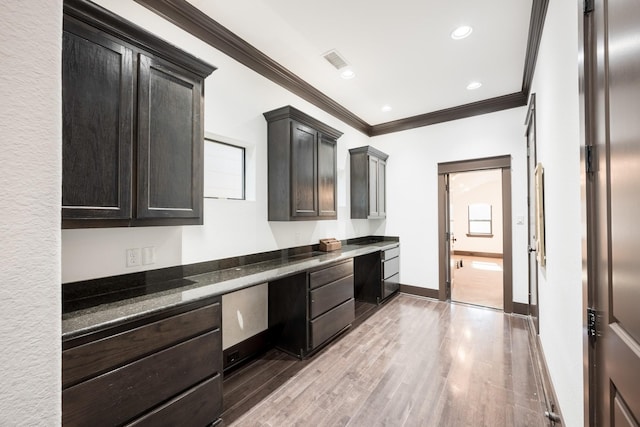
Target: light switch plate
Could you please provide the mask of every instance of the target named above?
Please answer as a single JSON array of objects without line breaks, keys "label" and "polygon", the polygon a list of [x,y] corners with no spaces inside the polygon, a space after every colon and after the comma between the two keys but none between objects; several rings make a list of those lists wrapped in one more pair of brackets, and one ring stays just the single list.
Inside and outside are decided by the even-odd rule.
[{"label": "light switch plate", "polygon": [[149,247],[146,247],[142,248],[142,263],[143,265],[147,265],[154,264],[156,261],[156,248],[153,246]]}]

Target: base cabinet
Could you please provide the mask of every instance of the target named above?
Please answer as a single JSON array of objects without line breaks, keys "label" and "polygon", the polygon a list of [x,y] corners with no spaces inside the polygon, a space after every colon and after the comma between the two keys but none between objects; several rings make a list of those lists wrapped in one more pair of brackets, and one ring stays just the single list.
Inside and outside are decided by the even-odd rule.
[{"label": "base cabinet", "polygon": [[355,318],[353,259],[349,259],[324,268],[269,282],[269,326],[273,342],[282,350],[301,358],[305,357],[324,345],[353,322]]},{"label": "base cabinet", "polygon": [[386,250],[356,257],[354,260],[354,280],[355,296],[356,300],[377,304],[379,304],[399,290],[400,280],[399,268],[400,254],[400,248],[398,246]]},{"label": "base cabinet", "polygon": [[189,425],[208,425],[218,420],[222,411],[222,350],[220,297],[205,306],[128,329],[93,340],[84,337],[78,346],[72,341],[63,343],[62,368],[62,423],[66,426],[99,426],[130,425],[141,426],[180,425],[188,421]]},{"label": "base cabinet", "polygon": [[399,290],[400,280],[399,266],[400,260],[399,256],[400,254],[400,247],[389,249],[381,252],[382,290],[382,298],[383,300]]}]

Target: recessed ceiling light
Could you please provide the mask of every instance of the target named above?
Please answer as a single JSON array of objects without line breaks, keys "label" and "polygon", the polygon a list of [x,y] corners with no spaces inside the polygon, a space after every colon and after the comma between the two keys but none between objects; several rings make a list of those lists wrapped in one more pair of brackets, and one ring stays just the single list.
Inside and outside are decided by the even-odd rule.
[{"label": "recessed ceiling light", "polygon": [[463,39],[467,37],[471,34],[473,30],[471,26],[464,25],[455,29],[450,35],[452,39],[457,40]]},{"label": "recessed ceiling light", "polygon": [[388,112],[392,110],[392,107],[388,105],[383,105],[385,106],[382,106],[381,110],[384,112]]},{"label": "recessed ceiling light", "polygon": [[355,77],[355,73],[351,68],[347,68],[342,71],[341,70],[340,76],[344,79],[351,79]]},{"label": "recessed ceiling light", "polygon": [[466,88],[468,90],[474,90],[480,88],[482,85],[483,84],[477,81],[473,81],[468,84]]}]

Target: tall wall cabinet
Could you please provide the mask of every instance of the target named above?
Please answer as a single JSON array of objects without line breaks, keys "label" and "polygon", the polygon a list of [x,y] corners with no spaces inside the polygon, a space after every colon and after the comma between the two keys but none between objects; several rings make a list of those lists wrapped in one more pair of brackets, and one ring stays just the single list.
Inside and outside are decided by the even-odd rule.
[{"label": "tall wall cabinet", "polygon": [[161,40],[134,25],[90,2],[82,0],[65,0],[64,5],[62,68],[63,154],[62,220],[65,228],[149,225],[202,224],[203,172],[203,112],[204,80],[215,68]]},{"label": "tall wall cabinet", "polygon": [[336,180],[336,158],[337,140],[343,133],[290,106],[286,106],[263,114],[268,123],[268,221],[285,221],[337,219]]},{"label": "tall wall cabinet", "polygon": [[388,155],[370,146],[349,149],[350,155],[351,209],[351,219],[375,219],[386,218],[386,163]]}]

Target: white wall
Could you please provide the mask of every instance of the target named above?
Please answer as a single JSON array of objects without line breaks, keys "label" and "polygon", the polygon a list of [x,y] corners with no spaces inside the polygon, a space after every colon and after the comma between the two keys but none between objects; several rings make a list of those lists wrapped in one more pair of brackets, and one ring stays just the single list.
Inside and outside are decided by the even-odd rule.
[{"label": "white wall", "polygon": [[0,58],[0,135],[2,139],[0,178],[0,205],[4,207],[0,220],[1,252],[0,271],[0,330],[2,382],[0,389],[0,425],[33,425],[51,426],[60,424],[61,408],[61,370],[60,219],[61,177],[61,61],[62,1],[32,2],[11,0],[0,2]]},{"label": "white wall", "polygon": [[[204,199],[204,226],[62,230],[62,277],[63,283],[176,265],[192,263],[288,247],[312,244],[325,237],[348,238],[369,234],[382,221],[350,220],[348,186],[348,148],[367,145],[368,137],[240,64],[135,3],[115,0],[100,0],[96,2],[219,68],[205,81],[205,132],[216,135],[224,141],[249,147],[252,153],[254,169],[249,172],[250,200],[243,201]],[[338,141],[338,221],[267,222],[267,124],[262,113],[289,104],[345,133]],[[129,268],[125,267],[125,252],[127,248],[139,248],[155,245],[157,261],[154,265]]]},{"label": "white wall", "polygon": [[[482,252],[496,254],[502,254],[503,250],[502,209],[502,173],[501,169],[487,170],[450,174],[450,194],[451,232],[455,235],[454,251]],[[479,203],[491,205],[492,237],[482,236],[468,236],[469,205]]]},{"label": "white wall", "polygon": [[537,160],[545,167],[545,214],[547,265],[539,274],[540,335],[552,379],[567,426],[583,426],[582,307],[580,181],[578,76],[578,6],[575,2],[551,1],[548,10],[532,90],[536,95]]},{"label": "white wall", "polygon": [[371,145],[389,154],[387,165],[387,194],[388,214],[387,221],[375,233],[399,236],[402,245],[401,272],[402,283],[432,289],[438,289],[438,230],[437,167],[438,163],[511,154],[512,164],[513,295],[516,302],[526,302],[528,298],[526,236],[526,226],[516,224],[517,216],[526,216],[526,148],[523,123],[527,109],[523,107],[372,138]]}]

